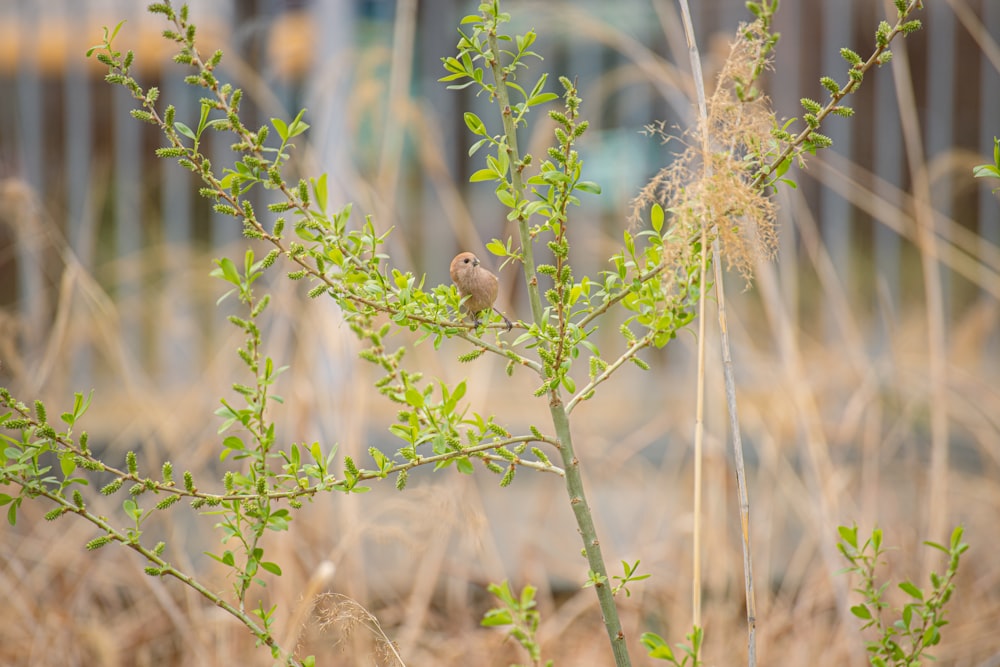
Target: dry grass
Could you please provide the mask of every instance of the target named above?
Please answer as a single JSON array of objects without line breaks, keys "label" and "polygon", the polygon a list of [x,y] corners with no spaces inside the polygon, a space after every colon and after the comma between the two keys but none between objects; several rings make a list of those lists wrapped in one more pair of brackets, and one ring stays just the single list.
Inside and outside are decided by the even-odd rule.
[{"label": "dry grass", "polygon": [[[729,301],[750,481],[751,527],[756,573],[760,664],[834,666],[865,664],[863,640],[847,610],[852,597],[833,548],[838,522],[883,527],[892,546],[885,574],[926,583],[922,542],[926,536],[931,444],[926,322],[922,298],[911,298],[897,311],[871,308],[879,289],[877,278],[864,276],[861,290],[846,291],[842,267],[833,267],[801,200],[791,197],[778,212],[780,223],[798,230],[805,251],[800,265],[793,256],[755,267],[757,289]],[[477,626],[491,604],[484,586],[505,578],[538,586],[543,652],[559,665],[610,664],[610,654],[593,591],[578,589],[587,569],[559,478],[522,471],[507,490],[485,469],[472,477],[417,470],[402,494],[383,484],[367,495],[321,497],[298,513],[289,533],[270,535],[264,547],[285,572],[258,592],[279,610],[278,637],[324,665],[395,665],[443,665],[503,666],[526,658],[499,632]],[[192,254],[181,268],[144,276],[156,289],[130,300],[112,299],[99,287],[120,265],[101,268],[96,276],[82,270],[43,215],[32,223],[46,260],[49,299],[63,319],[41,330],[0,311],[0,381],[17,392],[37,390],[52,411],[65,409],[73,391],[97,388],[87,424],[93,446],[117,464],[134,448],[148,471],[169,460],[207,487],[218,487],[218,423],[212,412],[233,381],[244,379],[230,328],[210,315],[219,286],[204,281],[210,258]],[[48,524],[41,504],[28,503],[0,540],[0,584],[8,600],[0,612],[0,665],[268,665],[271,660],[236,622],[176,582],[149,578],[133,554],[112,546],[93,554],[82,549],[94,532],[69,516]],[[620,603],[635,664],[647,664],[636,638],[648,629],[680,642],[690,626],[691,438],[695,375],[693,339],[684,335],[650,360],[654,372],[624,371],[574,413],[576,437],[608,563],[642,558],[642,570],[653,574]],[[1000,605],[1000,437],[995,250],[954,234],[941,253],[969,282],[959,287],[983,295],[947,318],[945,406],[950,428],[948,467],[941,474],[948,525],[964,523],[971,547],[962,566],[937,664],[965,667],[996,664],[1000,643],[995,627]],[[269,354],[292,367],[276,388],[287,402],[274,413],[284,442],[317,440],[363,461],[368,445],[394,448],[386,429],[396,410],[371,389],[372,377],[332,305],[306,300],[296,286],[278,278],[266,342]],[[710,366],[704,499],[706,665],[741,665],[745,651],[739,522],[720,374]],[[545,421],[546,407],[530,397],[534,386],[525,373],[508,380],[496,359],[460,366],[461,345],[449,342],[437,353],[427,345],[414,349],[409,362],[446,381],[469,377],[471,409],[494,412],[512,432]],[[234,583],[202,552],[221,549],[212,521],[179,505],[149,521],[148,537],[167,541],[166,558],[224,592]],[[904,235],[913,235],[913,205],[890,210],[825,167],[813,172]],[[172,339],[195,369],[173,383],[162,377],[163,360],[153,352],[130,349],[122,322],[141,322],[149,350]],[[456,230],[467,226],[468,212],[426,145],[419,146]],[[176,285],[183,285],[201,316],[167,317]],[[779,280],[789,275],[802,282],[798,303],[788,303]],[[166,248],[116,261],[147,270]],[[106,515],[117,516],[121,497],[88,499]],[[80,386],[70,371],[85,357],[93,364]],[[28,339],[43,355],[31,358],[15,341]],[[832,333],[815,325],[821,313],[835,320]]]},{"label": "dry grass", "polygon": [[[520,658],[514,645],[475,622],[489,605],[484,584],[506,578],[539,586],[544,653],[562,664],[599,664],[609,659],[593,595],[576,589],[585,569],[559,479],[523,471],[508,490],[484,470],[471,479],[452,473],[414,474],[405,493],[382,487],[362,496],[321,498],[300,512],[289,533],[271,536],[268,554],[285,569],[261,594],[298,622],[277,630],[328,665],[394,664],[372,632],[348,632],[319,602],[347,596],[368,628],[371,612],[408,664],[505,665]],[[894,546],[888,572],[924,580],[920,567],[928,452],[927,405],[919,314],[898,314],[885,356],[795,331],[803,378],[776,381],[775,335],[750,299],[740,305],[734,328],[746,438],[750,449],[752,532],[758,580],[759,652],[762,664],[862,665],[861,640],[845,611],[844,581],[828,554],[838,522],[878,523]],[[0,639],[0,664],[269,664],[268,658],[233,621],[175,583],[146,577],[133,555],[111,546],[93,555],[82,550],[92,531],[66,517],[51,525],[39,519],[46,508],[29,504],[0,546],[0,579],[9,596]],[[687,446],[690,428],[693,341],[683,336],[649,376],[631,372],[613,380],[605,401],[580,407],[576,431],[609,561],[640,558],[653,578],[634,587],[634,596],[621,602],[629,636],[651,629],[680,640],[689,622],[690,461]],[[1000,652],[1000,642],[989,629],[1000,603],[997,530],[1000,396],[989,368],[997,362],[966,347],[953,352],[949,407],[955,437],[947,483],[950,523],[963,522],[971,544],[939,656],[942,664],[978,665]],[[383,434],[394,409],[375,395],[333,310],[287,294],[269,336],[271,354],[292,361],[292,370],[279,388],[289,404],[275,413],[289,440],[339,441],[342,452],[360,455],[369,444],[392,445]],[[217,441],[211,407],[241,369],[222,353],[203,369],[198,382],[155,391],[149,378],[135,382],[143,391],[101,382],[87,426],[112,461],[120,461],[126,448],[139,448],[149,469],[168,459],[211,486]],[[737,664],[743,654],[741,575],[734,481],[725,444],[721,388],[710,387],[706,473],[705,623],[707,664]],[[446,345],[442,355],[417,347],[413,362],[444,378],[472,377],[471,407],[519,417],[506,421],[512,429],[543,421],[544,406],[532,406],[529,377],[503,378],[502,367],[485,359],[470,367],[449,363],[459,350]],[[179,506],[150,522],[150,538],[168,541],[168,559],[200,574],[220,592],[232,584],[200,553],[220,547],[208,521]],[[806,391],[817,409],[808,433],[823,440],[824,479],[818,486],[795,391]],[[42,395],[54,406],[65,406],[66,379],[57,373]],[[113,514],[120,499],[94,499],[104,513]],[[100,316],[82,307],[79,322]]]}]

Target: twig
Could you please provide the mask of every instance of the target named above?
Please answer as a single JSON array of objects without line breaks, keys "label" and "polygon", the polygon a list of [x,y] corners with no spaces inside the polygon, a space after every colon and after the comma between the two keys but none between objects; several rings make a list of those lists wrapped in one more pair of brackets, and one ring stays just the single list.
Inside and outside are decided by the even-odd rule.
[{"label": "twig", "polygon": [[579,391],[566,405],[565,411],[569,415],[580,402],[588,399],[590,395],[597,386],[605,381],[620,367],[629,360],[637,356],[638,352],[652,344],[655,335],[655,331],[650,331],[645,336],[634,343],[617,359],[606,367],[601,373]]}]

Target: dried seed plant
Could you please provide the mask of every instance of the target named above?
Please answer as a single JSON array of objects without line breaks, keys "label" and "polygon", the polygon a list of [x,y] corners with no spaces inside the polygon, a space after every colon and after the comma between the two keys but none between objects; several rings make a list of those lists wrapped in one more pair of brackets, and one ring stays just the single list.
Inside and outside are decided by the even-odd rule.
[{"label": "dried seed plant", "polygon": [[[762,61],[762,49],[767,40],[762,24],[758,21],[739,30],[729,56],[719,74],[715,90],[707,103],[707,121],[700,121],[680,138],[686,148],[652,178],[632,201],[629,221],[634,226],[639,224],[644,210],[653,204],[659,204],[669,212],[673,234],[667,267],[690,266],[698,246],[691,241],[701,236],[703,226],[719,238],[723,257],[731,270],[735,269],[749,281],[756,261],[773,257],[777,248],[775,203],[753,182],[760,168],[761,149],[773,143],[772,131],[776,124],[769,98],[761,93],[746,95],[747,82],[755,80]],[[646,126],[647,134],[660,137],[666,143],[672,138],[660,124]],[[705,135],[711,148],[707,154],[702,147]]]},{"label": "dried seed plant", "polygon": [[337,593],[328,593],[318,597],[316,601],[316,613],[319,619],[320,627],[336,638],[334,645],[340,646],[344,651],[348,650],[347,643],[357,630],[363,630],[374,642],[376,656],[384,665],[405,667],[405,662],[398,652],[398,648],[385,632],[376,616],[356,600],[345,595]]}]

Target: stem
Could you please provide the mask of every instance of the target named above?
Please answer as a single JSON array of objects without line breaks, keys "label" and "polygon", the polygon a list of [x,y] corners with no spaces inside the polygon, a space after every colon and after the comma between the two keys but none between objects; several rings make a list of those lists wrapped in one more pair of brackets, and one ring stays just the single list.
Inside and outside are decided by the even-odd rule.
[{"label": "stem", "polygon": [[749,531],[750,524],[748,491],[739,416],[737,406],[735,381],[726,314],[719,242],[716,237],[712,245],[714,274],[716,286],[726,399],[729,416],[738,490],[742,545],[748,639],[748,667],[755,667],[757,663],[756,656],[756,607],[752,560]]},{"label": "stem", "polygon": [[[698,402],[696,424],[695,564],[695,586],[700,584],[699,544],[701,442],[703,426],[702,417],[704,386],[703,382],[705,307],[705,282],[707,270],[707,225],[712,223],[712,260],[718,309],[726,398],[731,430],[738,487],[742,542],[748,640],[748,667],[756,667],[756,607],[749,536],[749,505],[734,376],[725,306],[724,286],[718,236],[714,221],[705,221],[702,227],[702,255],[700,297]],[[699,54],[694,35],[693,25],[687,0],[680,0],[681,9],[698,100],[703,154],[706,171],[710,169],[710,142],[707,105]],[[700,622],[700,589],[693,592],[695,625]]]},{"label": "stem", "polygon": [[[706,282],[708,270],[708,230],[713,221],[704,220],[701,225],[701,239],[699,276],[699,312],[697,358],[696,404],[694,443],[693,518],[692,555],[692,626],[697,628],[702,626],[701,608],[702,604],[702,523],[704,416],[706,360]],[[706,98],[699,55],[689,7],[687,0],[680,0],[682,19],[698,102],[704,171],[706,180],[711,176],[710,145]]]},{"label": "stem", "polygon": [[[592,513],[586,499],[579,461],[574,452],[568,412],[557,387],[550,391],[549,407],[565,471],[566,488],[582,540],[590,569],[596,576],[595,588],[617,667],[630,667],[631,663],[595,527]],[[517,148],[516,125],[512,115],[506,83],[507,75],[501,63],[496,18],[488,28],[487,39],[490,51],[488,62],[494,78],[496,99],[501,111],[511,172],[511,183],[516,207],[524,200],[524,186],[521,176],[521,159]],[[517,221],[522,253],[524,275],[534,322],[539,328],[545,325],[527,217],[518,209]]]},{"label": "stem", "polygon": [[650,346],[654,338],[655,332],[651,331],[627,349],[620,357],[610,364],[597,376],[577,393],[566,405],[565,412],[569,415],[581,401],[587,400],[597,386],[609,379],[614,372],[628,361],[636,356],[638,352]]},{"label": "stem", "polygon": [[630,667],[631,663],[609,580],[594,522],[592,513],[586,499],[579,462],[573,451],[570,425],[568,415],[560,399],[556,395],[550,403],[550,412],[557,435],[562,444],[560,451],[564,465],[567,492],[583,542],[590,570],[598,575],[599,580],[594,585],[617,667]]},{"label": "stem", "polygon": [[[501,50],[498,42],[496,21],[491,26],[487,37],[490,50],[489,64],[494,78],[496,99],[501,111],[502,121],[506,138],[511,177],[511,185],[517,206],[524,198],[524,187],[521,174],[522,167],[517,142],[516,125],[512,114],[506,82],[507,75],[500,61]],[[543,310],[540,295],[532,244],[529,229],[528,218],[519,210],[517,220],[525,282],[527,286],[533,321],[542,327]]]}]

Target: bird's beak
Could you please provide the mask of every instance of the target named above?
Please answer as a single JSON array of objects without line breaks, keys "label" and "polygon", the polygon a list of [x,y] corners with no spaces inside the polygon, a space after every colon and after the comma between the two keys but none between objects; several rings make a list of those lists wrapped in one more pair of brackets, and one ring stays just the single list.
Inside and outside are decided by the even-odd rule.
[{"label": "bird's beak", "polygon": [[480,262],[478,259],[479,258],[474,258],[473,261],[473,266],[475,267],[479,266]]}]

